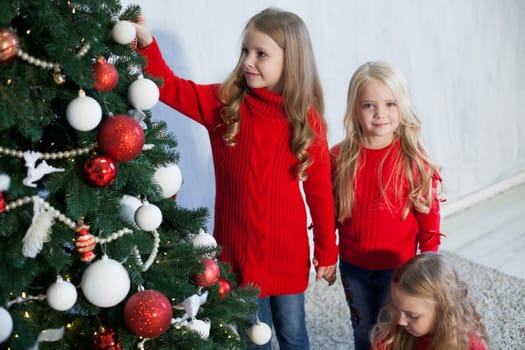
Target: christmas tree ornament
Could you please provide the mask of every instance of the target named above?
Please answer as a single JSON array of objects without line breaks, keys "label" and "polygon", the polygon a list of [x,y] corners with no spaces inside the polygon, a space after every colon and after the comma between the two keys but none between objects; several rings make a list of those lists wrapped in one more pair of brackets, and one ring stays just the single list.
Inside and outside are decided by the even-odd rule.
[{"label": "christmas tree ornament", "polygon": [[66,109],[66,117],[69,124],[76,130],[84,132],[90,131],[96,128],[100,123],[102,116],[102,109],[98,102],[93,97],[86,96],[85,92],[81,89],[78,94],[78,96],[69,103]]},{"label": "christmas tree ornament", "polygon": [[124,20],[118,20],[114,25],[112,29],[112,37],[114,41],[122,45],[131,44],[133,40],[136,36],[136,32],[134,24],[132,22]]},{"label": "christmas tree ornament", "polygon": [[143,77],[143,75],[139,75],[137,80],[136,80],[129,86],[128,91],[128,99],[131,105],[135,108],[141,110],[148,110],[152,108],[156,105],[159,100],[160,93],[157,85],[151,80]]},{"label": "christmas tree ornament", "polygon": [[7,28],[0,28],[0,63],[7,63],[16,58],[18,53],[19,47],[19,40],[17,35],[13,32]]},{"label": "christmas tree ornament", "polygon": [[201,272],[194,275],[194,280],[197,285],[205,288],[211,286],[217,282],[220,276],[220,270],[219,266],[215,260],[210,258],[204,258],[203,260],[204,270]]},{"label": "christmas tree ornament", "polygon": [[130,289],[130,279],[127,270],[118,262],[109,258],[106,254],[101,259],[89,265],[83,274],[81,282],[81,288],[84,295],[89,302],[94,305],[103,308],[113,307],[123,301]]},{"label": "christmas tree ornament", "polygon": [[43,157],[40,152],[30,151],[26,151],[22,154],[25,161],[25,165],[27,168],[27,176],[23,179],[22,183],[26,186],[35,188],[38,186],[34,183],[42,179],[45,175],[57,172],[61,172],[65,170],[61,168],[56,168],[50,165],[44,159],[36,166],[36,162]]},{"label": "christmas tree ornament", "polygon": [[117,167],[115,161],[111,157],[103,155],[97,155],[87,160],[84,164],[84,169],[87,180],[93,185],[100,187],[104,187],[112,184],[116,177],[117,173]]},{"label": "christmas tree ornament", "polygon": [[49,241],[49,237],[51,232],[51,228],[54,223],[54,216],[52,211],[44,204],[44,200],[39,197],[34,197],[33,202],[33,215],[31,225],[27,230],[23,240],[22,253],[25,257],[34,258],[39,254],[42,249],[45,242]]},{"label": "christmas tree ornament", "polygon": [[135,211],[135,221],[138,227],[144,231],[153,231],[157,229],[161,225],[162,221],[162,213],[160,209],[156,205],[146,202],[145,202]]},{"label": "christmas tree ornament", "polygon": [[80,254],[80,260],[84,262],[91,262],[96,256],[93,252],[96,245],[96,241],[94,236],[89,233],[89,226],[82,223],[76,228],[77,237],[76,238],[75,245],[77,250]]},{"label": "christmas tree ornament", "polygon": [[48,287],[47,291],[46,296],[47,301],[50,307],[58,311],[65,311],[69,309],[75,305],[77,298],[77,292],[75,287],[72,283],[63,280],[61,276],[57,276],[57,280],[52,284]]},{"label": "christmas tree ornament", "polygon": [[205,293],[199,294],[195,294],[187,298],[182,302],[172,307],[179,310],[186,310],[183,316],[175,319],[174,322],[178,325],[185,325],[186,320],[195,318],[198,313],[200,306],[206,303],[208,295],[208,291],[203,292]]},{"label": "christmas tree ornament", "polygon": [[272,334],[271,328],[265,323],[261,321],[257,320],[257,322],[249,328],[248,332],[248,336],[251,341],[257,345],[263,345],[267,343],[271,340]]},{"label": "christmas tree ornament", "polygon": [[0,306],[0,343],[1,343],[7,340],[10,336],[12,332],[13,328],[13,320],[9,312],[4,308]]},{"label": "christmas tree ornament", "polygon": [[132,225],[136,226],[135,218],[135,214],[138,208],[143,204],[141,200],[136,197],[129,195],[123,195],[120,201],[120,213],[122,218],[127,222]]},{"label": "christmas tree ornament", "polygon": [[223,278],[219,278],[218,283],[219,286],[218,293],[221,298],[223,298],[228,295],[231,291],[232,290],[232,286],[230,282],[227,280]]},{"label": "christmas tree ornament", "polygon": [[135,159],[141,152],[144,145],[145,139],[144,131],[138,122],[130,116],[124,115],[115,115],[104,120],[98,129],[97,140],[98,147],[102,153],[109,156],[117,162],[126,162]]},{"label": "christmas tree ornament", "polygon": [[188,328],[198,333],[199,334],[201,338],[205,340],[209,338],[211,326],[211,322],[208,320],[205,321],[196,319],[192,319],[186,326]]},{"label": "christmas tree ornament", "polygon": [[207,233],[202,229],[200,229],[198,234],[197,234],[192,238],[192,242],[195,248],[201,249],[214,249],[217,247],[217,243],[215,239],[212,235]]},{"label": "christmas tree ornament", "polygon": [[152,290],[143,290],[131,296],[127,302],[124,311],[124,320],[126,325],[130,332],[138,336],[146,338],[153,338],[162,334],[170,327],[173,314],[171,303],[167,297],[158,291]]},{"label": "christmas tree ornament", "polygon": [[117,331],[111,328],[107,329],[108,328],[101,327],[98,332],[95,332],[93,339],[93,345],[95,350],[122,350],[122,345],[119,339]]},{"label": "christmas tree ornament", "polygon": [[169,198],[173,196],[177,193],[180,188],[182,184],[182,174],[180,169],[178,165],[174,163],[170,163],[170,164],[163,166],[157,168],[153,176],[153,180],[161,187],[162,191],[162,196],[165,198]]},{"label": "christmas tree ornament", "polygon": [[7,191],[9,189],[10,183],[10,177],[6,174],[0,174],[0,213],[1,213],[5,212],[6,206],[5,198],[4,197],[3,192]]},{"label": "christmas tree ornament", "polygon": [[106,92],[111,90],[118,84],[119,75],[117,70],[113,64],[107,62],[104,57],[99,57],[96,62],[93,66],[94,78],[94,89],[101,92]]}]

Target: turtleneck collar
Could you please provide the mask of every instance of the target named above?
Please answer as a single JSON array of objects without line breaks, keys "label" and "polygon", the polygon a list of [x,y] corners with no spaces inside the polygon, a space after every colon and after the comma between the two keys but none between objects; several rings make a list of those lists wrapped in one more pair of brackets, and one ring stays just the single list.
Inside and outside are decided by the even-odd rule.
[{"label": "turtleneck collar", "polygon": [[265,115],[272,117],[279,118],[283,118],[284,114],[283,100],[281,95],[272,92],[264,88],[251,88],[245,96],[245,101],[250,108],[253,108]]}]

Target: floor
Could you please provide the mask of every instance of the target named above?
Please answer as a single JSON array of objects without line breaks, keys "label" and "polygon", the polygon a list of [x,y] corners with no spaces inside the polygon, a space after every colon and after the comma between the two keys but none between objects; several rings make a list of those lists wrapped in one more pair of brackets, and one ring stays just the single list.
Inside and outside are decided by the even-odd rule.
[{"label": "floor", "polygon": [[442,232],[446,234],[441,246],[442,250],[452,252],[479,264],[496,269],[506,274],[520,278],[525,280],[525,182],[471,207],[442,218]]}]

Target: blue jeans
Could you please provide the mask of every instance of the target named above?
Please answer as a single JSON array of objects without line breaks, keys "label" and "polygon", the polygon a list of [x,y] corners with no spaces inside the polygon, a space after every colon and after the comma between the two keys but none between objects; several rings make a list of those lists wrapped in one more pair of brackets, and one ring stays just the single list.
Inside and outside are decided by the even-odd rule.
[{"label": "blue jeans", "polygon": [[[305,299],[304,294],[300,294],[282,295],[258,298],[259,309],[258,316],[259,320],[274,328],[279,345],[279,350],[307,350],[310,348],[305,319]],[[248,350],[271,350],[271,341],[264,345],[258,346],[248,341]]]},{"label": "blue jeans", "polygon": [[380,310],[389,298],[389,289],[390,283],[394,270],[368,270],[360,268],[344,261],[340,261],[339,268],[340,266],[341,277],[345,293],[346,300],[350,310],[351,321],[353,330],[355,350],[370,350],[370,332],[377,319]]}]

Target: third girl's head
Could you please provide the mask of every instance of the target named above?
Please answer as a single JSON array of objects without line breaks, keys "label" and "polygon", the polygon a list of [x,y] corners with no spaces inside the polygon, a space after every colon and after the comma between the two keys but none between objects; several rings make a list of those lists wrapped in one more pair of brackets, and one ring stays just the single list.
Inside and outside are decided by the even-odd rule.
[{"label": "third girl's head", "polygon": [[352,77],[349,86],[347,98],[347,107],[344,120],[347,136],[364,145],[371,148],[380,148],[388,145],[398,135],[406,139],[410,139],[409,143],[417,143],[420,132],[420,121],[416,115],[405,79],[393,66],[385,62],[367,62],[358,68]]},{"label": "third girl's head", "polygon": [[394,348],[411,349],[415,338],[433,334],[433,349],[459,349],[468,348],[470,337],[474,335],[477,339],[486,341],[486,333],[474,304],[468,294],[467,284],[461,280],[455,270],[441,254],[426,253],[414,257],[408,262],[396,269],[392,279],[391,288],[391,300],[380,317],[390,329],[387,333],[391,336],[396,334],[393,339],[395,344],[402,345]]}]

